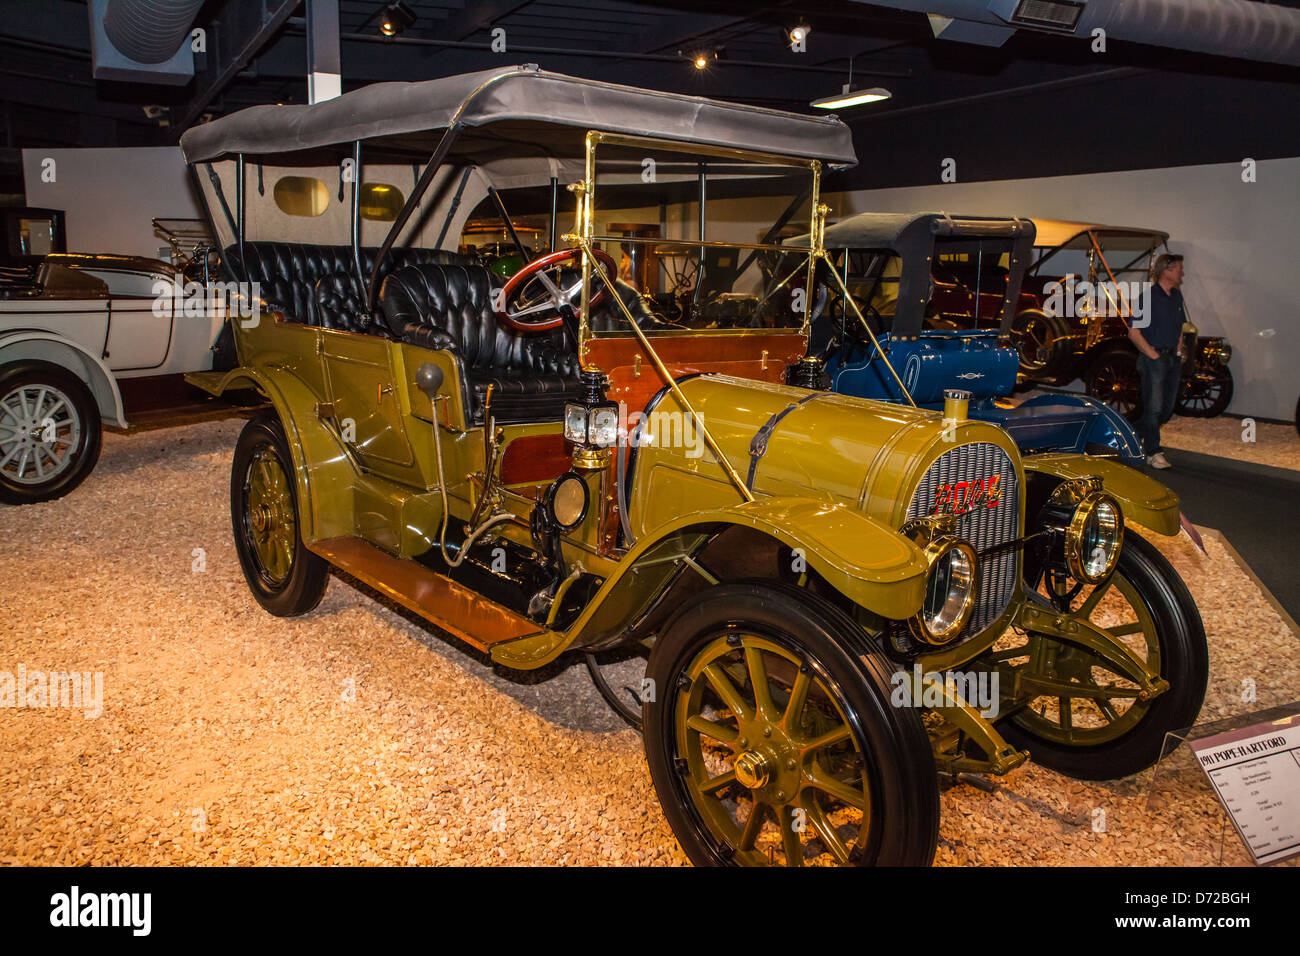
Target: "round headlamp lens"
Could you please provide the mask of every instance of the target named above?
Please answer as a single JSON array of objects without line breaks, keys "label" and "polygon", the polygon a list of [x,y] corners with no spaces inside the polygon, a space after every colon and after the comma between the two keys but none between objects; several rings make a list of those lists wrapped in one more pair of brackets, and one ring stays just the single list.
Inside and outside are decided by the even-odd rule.
[{"label": "round headlamp lens", "polygon": [[1070,572],[1075,578],[1090,584],[1099,583],[1111,574],[1117,562],[1123,535],[1123,518],[1118,502],[1109,494],[1093,494],[1084,499],[1077,508],[1066,535],[1066,551]]},{"label": "round headlamp lens", "polygon": [[917,620],[919,636],[929,644],[942,644],[957,638],[968,622],[975,604],[976,558],[972,547],[964,541],[951,538],[937,543],[937,556],[931,561],[925,600]]}]

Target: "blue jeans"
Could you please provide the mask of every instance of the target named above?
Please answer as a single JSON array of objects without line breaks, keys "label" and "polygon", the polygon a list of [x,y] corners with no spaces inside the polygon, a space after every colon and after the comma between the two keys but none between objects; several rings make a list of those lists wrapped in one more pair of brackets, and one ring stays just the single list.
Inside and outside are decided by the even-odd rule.
[{"label": "blue jeans", "polygon": [[1181,374],[1181,356],[1163,350],[1157,359],[1151,359],[1139,353],[1137,360],[1137,369],[1140,377],[1143,408],[1138,425],[1138,430],[1147,456],[1153,455],[1160,451],[1160,427],[1172,417],[1179,390]]}]

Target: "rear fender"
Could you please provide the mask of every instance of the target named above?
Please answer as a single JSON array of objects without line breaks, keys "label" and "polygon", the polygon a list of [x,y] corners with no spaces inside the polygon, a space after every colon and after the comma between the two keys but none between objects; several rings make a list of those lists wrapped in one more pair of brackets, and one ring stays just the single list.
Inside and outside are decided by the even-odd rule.
[{"label": "rear fender", "polygon": [[[301,537],[306,544],[343,535],[355,535],[351,494],[357,471],[339,435],[316,414],[318,398],[303,381],[285,369],[238,367],[224,374],[218,383],[208,378],[201,387],[218,396],[229,390],[253,388],[270,401],[284,428],[292,459],[299,504]],[[346,496],[346,502],[339,502],[340,496]]]},{"label": "rear fender", "polygon": [[1018,408],[1027,408],[1039,405],[1061,405],[1074,406],[1091,413],[1092,418],[1083,435],[1084,445],[1081,452],[1090,444],[1114,449],[1127,466],[1137,467],[1143,464],[1145,459],[1141,442],[1131,422],[1103,402],[1089,396],[1054,392],[1049,394],[1036,396],[1022,403]]},{"label": "rear fender", "polygon": [[1024,457],[1023,464],[1026,472],[1048,475],[1065,481],[1095,475],[1102,479],[1105,490],[1119,500],[1125,517],[1166,536],[1178,535],[1180,527],[1179,497],[1171,489],[1127,466],[1110,459],[1084,455],[1047,453]]},{"label": "rear fender", "polygon": [[65,368],[86,383],[96,402],[102,423],[123,428],[127,427],[121,395],[116,380],[101,358],[80,344],[52,333],[40,330],[16,330],[0,334],[0,365],[23,360],[39,360]]}]

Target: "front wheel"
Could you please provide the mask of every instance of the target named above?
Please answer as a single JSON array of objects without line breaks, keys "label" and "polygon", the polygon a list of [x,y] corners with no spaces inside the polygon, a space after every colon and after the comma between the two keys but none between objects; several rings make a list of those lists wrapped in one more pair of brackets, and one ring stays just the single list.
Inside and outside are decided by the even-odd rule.
[{"label": "front wheel", "polygon": [[1194,374],[1182,380],[1176,404],[1177,413],[1188,417],[1209,418],[1216,417],[1224,412],[1232,400],[1234,389],[1233,377],[1229,369],[1224,368],[1212,376],[1203,376]]},{"label": "front wheel", "polygon": [[101,450],[101,419],[94,397],[80,378],[60,366],[40,361],[20,361],[0,369],[0,503],[29,504],[60,498],[75,489],[93,470]]},{"label": "front wheel", "polygon": [[938,788],[930,744],[918,710],[891,705],[891,667],[852,621],[824,600],[779,582],[761,581],[714,586],[674,617],[652,649],[649,670],[655,692],[643,708],[644,742],[651,774],[662,808],[685,852],[696,865],[928,865],[934,859],[939,821]]},{"label": "front wheel", "polygon": [[1091,651],[1030,631],[1024,650],[1032,675],[1058,691],[1038,697],[997,727],[1012,746],[1030,751],[1032,760],[1072,777],[1094,780],[1127,778],[1159,760],[1166,734],[1193,726],[1203,702],[1208,678],[1208,649],[1200,614],[1184,582],[1155,546],[1127,530],[1116,570],[1109,580],[1091,589],[1064,588],[1065,581],[1045,584],[1044,591],[1063,614],[1104,630],[1168,682],[1169,688],[1154,698],[1143,700],[1137,683]]},{"label": "front wheel", "polygon": [[298,502],[291,457],[281,423],[274,415],[262,415],[248,422],[239,436],[232,463],[231,484],[232,528],[238,557],[247,582],[256,600],[269,612],[280,617],[300,616],[319,605],[328,584],[329,563],[306,548],[301,539]]}]

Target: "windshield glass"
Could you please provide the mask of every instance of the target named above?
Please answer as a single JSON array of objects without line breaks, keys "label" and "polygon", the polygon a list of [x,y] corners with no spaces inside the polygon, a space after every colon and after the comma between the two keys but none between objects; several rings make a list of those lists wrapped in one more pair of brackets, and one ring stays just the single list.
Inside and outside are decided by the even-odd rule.
[{"label": "windshield glass", "polygon": [[[1084,277],[1092,275],[1094,269],[1099,277],[1107,279],[1106,266],[1110,268],[1116,281],[1146,276],[1152,252],[1164,241],[1164,235],[1151,233],[1109,232],[1099,230],[1092,233],[1085,232],[1056,249],[1039,249],[1039,258],[1033,269],[1037,276],[1058,278],[1071,274]],[[1094,234],[1105,262],[1098,258],[1091,239]]]},{"label": "windshield glass", "polygon": [[[808,252],[792,253],[789,238],[810,233],[814,174],[809,167],[751,160],[737,155],[706,155],[657,143],[601,145],[596,152],[596,187],[592,213],[593,245],[612,258],[620,286],[631,288],[654,319],[640,324],[647,335],[737,329],[798,330],[803,326]],[[592,324],[594,335],[631,335],[624,320],[604,327]],[[592,296],[604,287],[598,278],[592,278]]]}]

